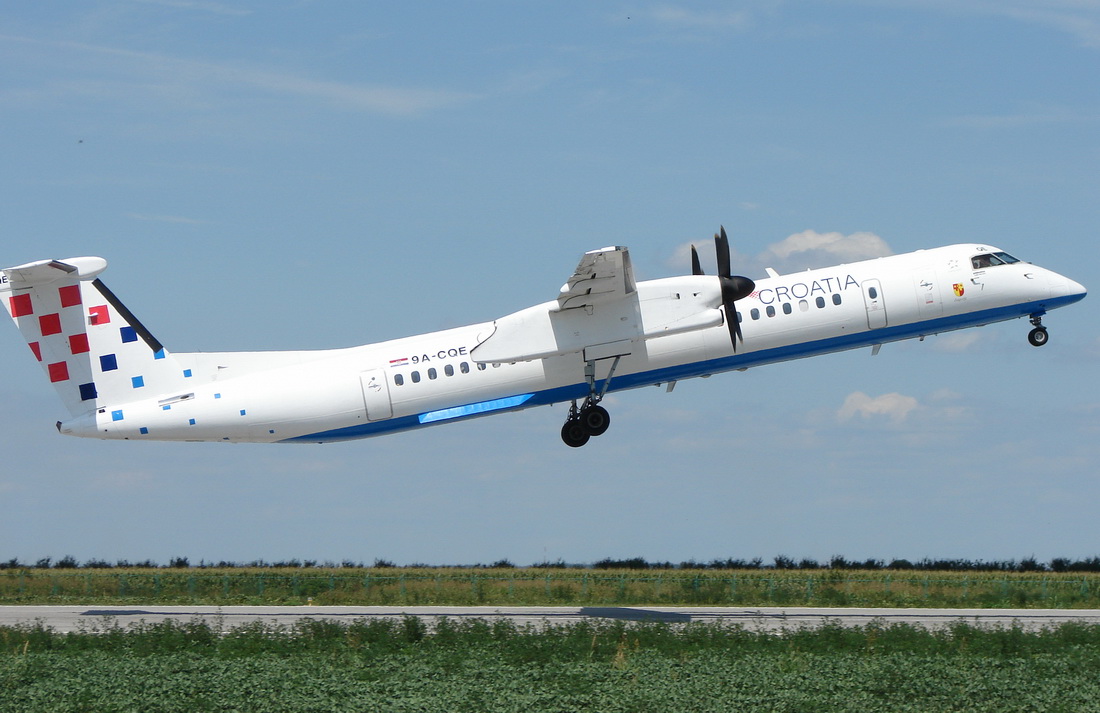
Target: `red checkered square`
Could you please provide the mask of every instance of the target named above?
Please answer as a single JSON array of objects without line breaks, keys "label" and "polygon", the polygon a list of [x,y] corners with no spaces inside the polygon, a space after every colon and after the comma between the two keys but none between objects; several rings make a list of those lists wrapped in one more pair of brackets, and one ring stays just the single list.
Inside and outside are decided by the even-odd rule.
[{"label": "red checkered square", "polygon": [[90,324],[95,325],[106,324],[110,322],[110,315],[107,305],[102,305],[100,306],[90,307],[89,310]]},{"label": "red checkered square", "polygon": [[69,374],[66,362],[60,362],[56,363],[48,364],[48,370],[50,381],[54,383],[69,380]]},{"label": "red checkered square", "polygon": [[16,318],[33,314],[33,307],[30,294],[22,294],[9,297],[10,310],[13,317]]},{"label": "red checkered square", "polygon": [[90,352],[90,349],[88,335],[83,333],[70,336],[69,341],[71,352],[73,355]]},{"label": "red checkered square", "polygon": [[41,348],[39,342],[30,342],[29,346],[38,361],[41,362],[42,358]]},{"label": "red checkered square", "polygon": [[71,285],[58,288],[62,308],[80,305],[82,302],[79,285]]},{"label": "red checkered square", "polygon": [[44,315],[39,318],[41,331],[42,336],[48,336],[54,334],[58,334],[62,332],[60,316],[57,312],[52,314]]}]

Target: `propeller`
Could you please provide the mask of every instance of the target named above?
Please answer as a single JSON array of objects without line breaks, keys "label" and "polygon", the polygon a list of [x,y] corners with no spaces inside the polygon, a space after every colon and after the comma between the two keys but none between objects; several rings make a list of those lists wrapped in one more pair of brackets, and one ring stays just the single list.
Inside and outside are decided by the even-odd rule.
[{"label": "propeller", "polygon": [[[722,303],[725,308],[726,321],[734,351],[736,351],[738,340],[744,342],[734,303],[752,293],[755,288],[755,283],[747,277],[732,275],[729,241],[723,225],[719,234],[714,235],[717,260],[718,274],[721,287]],[[704,275],[696,248],[691,245],[692,275]]]},{"label": "propeller", "polygon": [[692,270],[692,274],[697,276],[705,274],[702,269],[699,257],[696,248],[692,244],[691,248]]}]

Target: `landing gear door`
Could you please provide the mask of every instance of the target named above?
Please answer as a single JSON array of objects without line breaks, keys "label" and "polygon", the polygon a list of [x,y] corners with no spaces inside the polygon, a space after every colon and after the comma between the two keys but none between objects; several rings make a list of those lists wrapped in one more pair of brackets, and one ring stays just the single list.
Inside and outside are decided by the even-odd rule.
[{"label": "landing gear door", "polygon": [[868,325],[870,329],[884,328],[887,324],[887,315],[880,284],[877,279],[869,279],[861,283],[867,314]]},{"label": "landing gear door", "polygon": [[362,372],[360,377],[365,408],[368,420],[375,421],[387,419],[392,417],[392,409],[385,370],[376,369]]}]

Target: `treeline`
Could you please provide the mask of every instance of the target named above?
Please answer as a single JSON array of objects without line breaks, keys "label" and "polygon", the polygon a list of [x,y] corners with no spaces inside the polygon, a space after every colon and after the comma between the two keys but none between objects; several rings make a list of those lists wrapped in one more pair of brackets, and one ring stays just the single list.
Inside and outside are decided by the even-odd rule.
[{"label": "treeline", "polygon": [[[1082,559],[1054,558],[1045,563],[1031,557],[1015,560],[923,559],[915,561],[904,559],[883,560],[879,559],[851,560],[838,555],[823,563],[811,558],[794,559],[780,554],[768,563],[758,557],[751,559],[716,559],[708,561],[687,560],[677,563],[666,561],[650,562],[640,557],[623,559],[605,558],[590,564],[571,564],[560,560],[530,564],[530,568],[562,569],[693,570],[870,570],[980,572],[1054,572],[1100,572],[1100,556]],[[347,560],[339,562],[295,559],[274,561],[254,560],[249,562],[209,561],[202,560],[193,565],[187,557],[176,557],[163,564],[150,560],[136,561],[91,559],[81,563],[73,556],[65,556],[55,561],[49,557],[25,563],[15,558],[0,562],[0,570],[47,569],[63,570],[140,569],[357,569],[505,569],[518,567],[505,558],[488,564],[458,565],[432,565],[421,563],[402,565],[383,559],[375,559],[372,564]]]},{"label": "treeline", "polygon": [[1041,562],[1032,556],[1018,560],[1000,560],[940,559],[925,558],[915,561],[900,559],[884,560],[880,559],[850,560],[842,556],[834,556],[827,562],[823,563],[811,558],[794,559],[780,554],[769,563],[758,557],[750,560],[740,559],[717,559],[705,562],[689,560],[678,563],[666,562],[648,562],[642,558],[618,559],[607,558],[594,563],[590,566],[595,569],[624,569],[647,570],[680,569],[711,570],[863,570],[1011,572],[1100,572],[1100,556],[1076,560],[1065,558],[1054,558],[1048,562]]}]

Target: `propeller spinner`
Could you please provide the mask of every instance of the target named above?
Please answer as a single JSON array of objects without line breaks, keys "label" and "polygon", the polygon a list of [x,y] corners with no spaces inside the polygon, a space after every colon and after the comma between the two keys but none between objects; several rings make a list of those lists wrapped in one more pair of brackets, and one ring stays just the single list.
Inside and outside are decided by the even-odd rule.
[{"label": "propeller spinner", "polygon": [[[729,241],[723,225],[719,234],[714,235],[719,279],[721,284],[722,303],[725,308],[726,321],[734,351],[736,351],[738,340],[744,342],[734,303],[752,293],[756,284],[746,276],[732,276]],[[696,248],[691,245],[692,275],[704,275]]]}]

